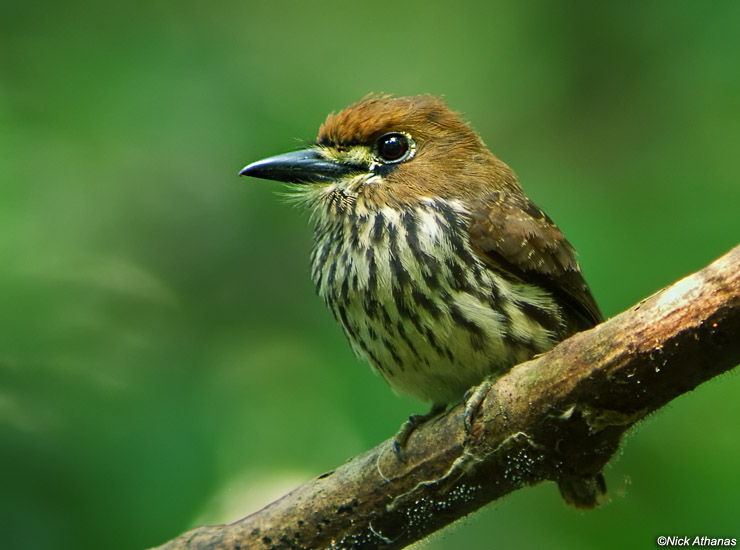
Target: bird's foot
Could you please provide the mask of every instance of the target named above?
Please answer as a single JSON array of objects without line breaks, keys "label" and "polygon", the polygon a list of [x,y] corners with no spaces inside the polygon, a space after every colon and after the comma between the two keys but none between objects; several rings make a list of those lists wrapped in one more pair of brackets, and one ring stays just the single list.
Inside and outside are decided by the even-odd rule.
[{"label": "bird's foot", "polygon": [[463,416],[463,422],[465,429],[468,434],[472,434],[472,421],[478,413],[483,402],[492,384],[491,378],[486,378],[482,383],[468,390],[464,396],[463,401],[465,405],[465,410]]},{"label": "bird's foot", "polygon": [[412,415],[405,421],[393,438],[392,448],[394,453],[399,461],[405,462],[403,450],[411,434],[421,425],[445,411],[447,405],[438,404],[434,404],[428,413]]}]

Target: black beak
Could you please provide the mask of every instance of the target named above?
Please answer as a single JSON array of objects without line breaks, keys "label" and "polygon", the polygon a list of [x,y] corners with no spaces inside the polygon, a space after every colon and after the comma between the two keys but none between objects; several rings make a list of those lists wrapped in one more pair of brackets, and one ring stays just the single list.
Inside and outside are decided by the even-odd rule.
[{"label": "black beak", "polygon": [[336,180],[351,173],[360,171],[359,167],[325,159],[314,148],[274,156],[249,164],[239,172],[239,176],[247,176],[291,183],[328,183]]}]

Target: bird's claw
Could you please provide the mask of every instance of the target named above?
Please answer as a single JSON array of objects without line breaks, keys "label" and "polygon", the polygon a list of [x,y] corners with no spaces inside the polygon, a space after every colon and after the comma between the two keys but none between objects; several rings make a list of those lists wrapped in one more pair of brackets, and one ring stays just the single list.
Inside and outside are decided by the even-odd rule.
[{"label": "bird's claw", "polygon": [[401,462],[405,462],[404,448],[412,433],[421,425],[427,421],[435,417],[445,410],[445,405],[433,405],[431,409],[428,413],[411,415],[402,425],[393,438],[392,445],[392,449],[397,458]]},{"label": "bird's claw", "polygon": [[463,415],[463,422],[465,430],[468,435],[472,434],[472,424],[473,420],[479,411],[480,407],[488,392],[491,386],[491,383],[489,379],[485,379],[481,384],[467,391],[463,399],[465,405],[465,409]]}]

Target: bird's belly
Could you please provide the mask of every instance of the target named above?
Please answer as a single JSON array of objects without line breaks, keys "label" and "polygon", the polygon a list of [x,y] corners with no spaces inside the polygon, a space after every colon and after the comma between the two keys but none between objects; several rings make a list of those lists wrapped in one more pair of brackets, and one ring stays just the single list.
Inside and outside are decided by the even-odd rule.
[{"label": "bird's belly", "polygon": [[[454,302],[434,316],[418,309],[401,313],[392,300],[380,305],[378,316],[370,317],[358,315],[353,322],[351,313],[347,312],[347,322],[342,324],[355,352],[366,359],[388,382],[395,391],[412,395],[423,401],[435,403],[450,403],[460,400],[467,389],[488,375],[504,370],[516,362],[517,351],[506,342],[504,318],[491,309],[477,311],[477,321],[470,320],[470,311]],[[356,309],[349,303],[347,309]],[[456,312],[453,319],[450,308]]]}]

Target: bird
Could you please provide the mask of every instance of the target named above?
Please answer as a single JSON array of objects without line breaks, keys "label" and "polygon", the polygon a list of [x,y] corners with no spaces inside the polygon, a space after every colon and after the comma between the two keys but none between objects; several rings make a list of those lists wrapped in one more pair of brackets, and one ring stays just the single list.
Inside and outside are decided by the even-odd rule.
[{"label": "bird", "polygon": [[[435,95],[396,97],[385,94],[370,94],[340,111],[330,113],[320,127],[316,140],[303,149],[255,161],[241,169],[240,175],[288,183],[294,200],[308,210],[315,230],[310,262],[314,287],[340,325],[356,355],[370,364],[397,393],[407,394],[432,405],[428,415],[413,415],[396,438],[403,444],[412,430],[422,421],[461,401],[471,387],[507,372],[513,366],[546,351],[565,338],[603,322],[603,316],[577,262],[575,250],[551,218],[526,195],[512,169],[492,153],[464,118]],[[591,508],[606,490],[601,474],[589,480],[559,484],[566,502],[578,508]]]}]

